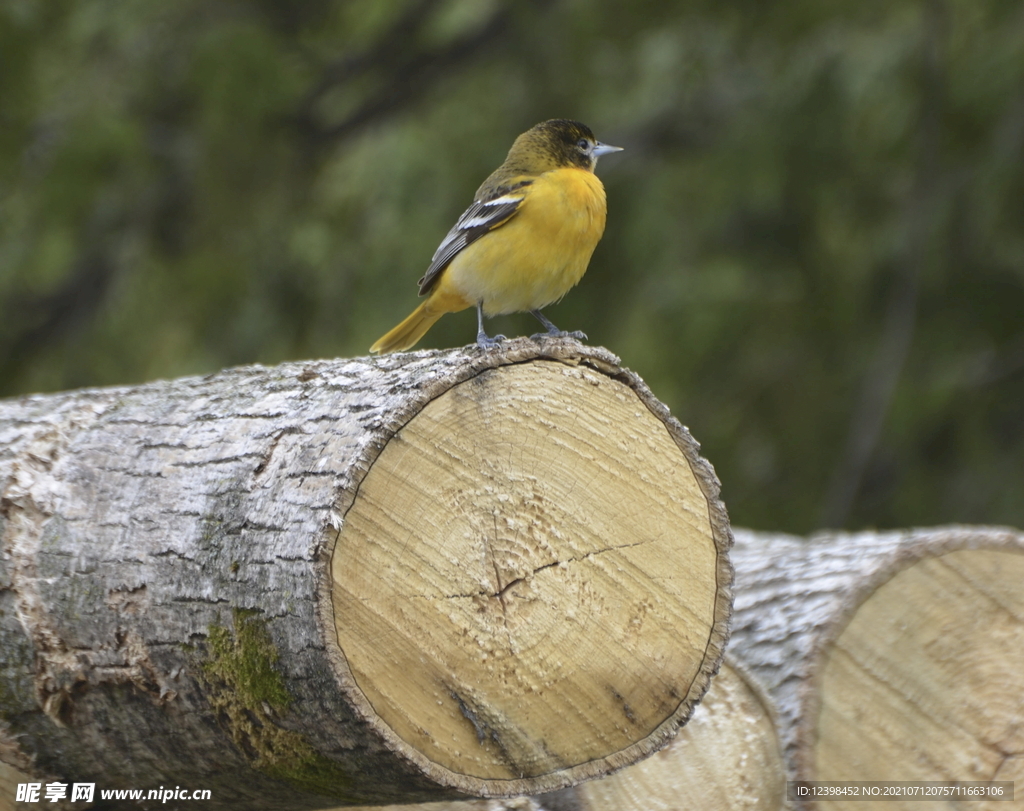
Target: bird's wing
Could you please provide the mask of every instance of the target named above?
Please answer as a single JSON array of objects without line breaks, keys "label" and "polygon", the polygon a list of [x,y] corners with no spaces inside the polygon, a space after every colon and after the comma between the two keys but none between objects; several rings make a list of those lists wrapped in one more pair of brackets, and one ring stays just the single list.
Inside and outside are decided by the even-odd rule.
[{"label": "bird's wing", "polygon": [[531,180],[522,180],[514,184],[496,187],[485,199],[477,200],[463,213],[435,251],[428,269],[419,281],[419,295],[426,295],[444,270],[460,251],[476,240],[507,222],[516,214],[526,196]]}]

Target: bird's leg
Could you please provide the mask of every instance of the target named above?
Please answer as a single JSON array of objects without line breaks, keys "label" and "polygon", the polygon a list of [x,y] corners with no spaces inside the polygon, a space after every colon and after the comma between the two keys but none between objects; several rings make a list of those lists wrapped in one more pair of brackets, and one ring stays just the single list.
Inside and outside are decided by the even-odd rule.
[{"label": "bird's leg", "polygon": [[545,337],[571,337],[581,341],[587,341],[587,335],[581,331],[566,332],[561,330],[548,319],[538,308],[529,312],[547,329],[546,333],[538,333],[531,336],[532,340]]},{"label": "bird's leg", "polygon": [[492,338],[487,335],[484,326],[483,301],[477,301],[477,306],[478,322],[477,345],[482,349],[490,349],[496,347],[506,337],[503,335],[497,335]]}]

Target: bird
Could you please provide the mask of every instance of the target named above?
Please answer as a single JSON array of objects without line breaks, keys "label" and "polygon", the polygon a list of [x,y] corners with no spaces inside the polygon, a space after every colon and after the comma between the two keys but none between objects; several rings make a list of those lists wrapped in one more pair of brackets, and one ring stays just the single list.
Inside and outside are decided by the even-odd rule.
[{"label": "bird", "polygon": [[438,246],[423,277],[419,281],[419,295],[427,298],[404,320],[370,347],[372,354],[410,350],[442,315],[476,307],[478,324],[476,343],[484,351],[496,347],[506,336],[486,334],[483,317],[529,311],[546,330],[531,337],[570,336],[586,341],[583,332],[562,332],[540,310],[558,301],[582,279],[606,225],[606,193],[594,171],[600,156],[623,150],[598,141],[589,127],[571,119],[553,119],[539,123],[516,138],[504,162],[479,187],[472,202]]}]

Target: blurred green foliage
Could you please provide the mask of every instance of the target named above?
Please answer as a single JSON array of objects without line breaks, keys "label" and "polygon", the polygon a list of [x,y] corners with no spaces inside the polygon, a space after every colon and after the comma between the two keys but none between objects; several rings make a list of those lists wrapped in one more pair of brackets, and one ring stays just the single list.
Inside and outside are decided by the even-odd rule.
[{"label": "blurred green foliage", "polygon": [[[802,532],[821,526],[902,526],[952,521],[1024,524],[1024,5],[1006,0],[899,0],[851,2],[499,0],[179,0],[170,4],[134,0],[6,0],[0,7],[0,395],[203,373],[239,363],[358,354],[416,305],[416,284],[436,245],[518,133],[546,117],[576,117],[625,151],[598,167],[609,194],[609,226],[585,280],[550,315],[563,329],[581,329],[622,357],[696,434],[724,483],[724,497],[737,524]],[[474,339],[473,312],[443,318],[423,346],[458,346]],[[532,318],[518,315],[491,325],[509,335],[533,332]]]}]

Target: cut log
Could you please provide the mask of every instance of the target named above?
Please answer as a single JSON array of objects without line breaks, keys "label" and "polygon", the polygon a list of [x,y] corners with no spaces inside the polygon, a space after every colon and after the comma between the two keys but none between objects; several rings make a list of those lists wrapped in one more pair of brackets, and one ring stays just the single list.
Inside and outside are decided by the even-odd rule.
[{"label": "cut log", "polygon": [[213,790],[210,807],[291,808],[533,794],[562,788],[636,761],[665,745],[702,695],[720,660],[731,606],[730,533],[714,474],[687,431],[613,355],[569,340],[522,340],[485,353],[474,349],[235,369],[204,378],[24,398],[0,403],[0,679],[0,718],[8,727],[0,752],[18,768],[111,788],[179,785]]},{"label": "cut log", "polygon": [[[819,535],[808,540],[738,531],[734,556],[737,594],[731,653],[744,663],[773,696],[778,707],[790,779],[814,781],[970,781],[1011,780],[1020,775],[1024,739],[1024,535],[1011,529],[951,527],[903,532]],[[861,807],[854,801],[828,803],[828,808]],[[877,801],[872,808],[896,807]],[[1006,802],[991,807],[1010,808]]]}]

